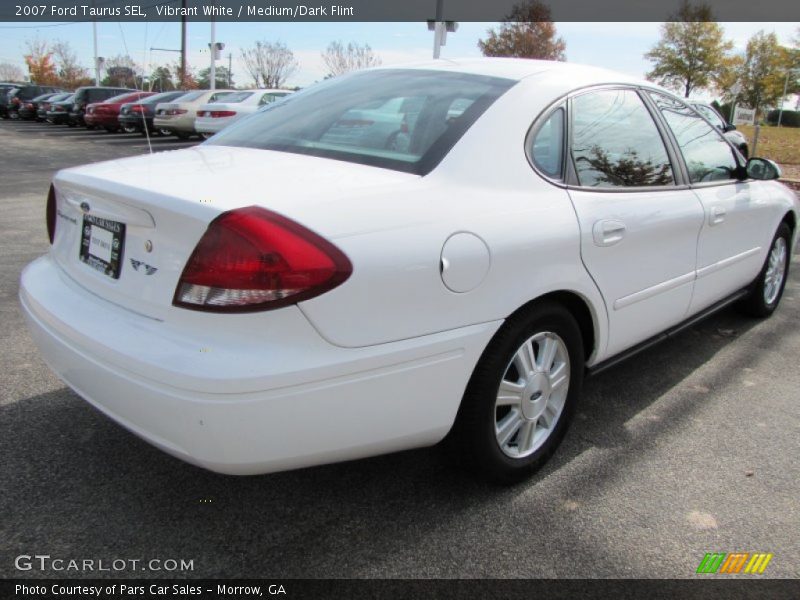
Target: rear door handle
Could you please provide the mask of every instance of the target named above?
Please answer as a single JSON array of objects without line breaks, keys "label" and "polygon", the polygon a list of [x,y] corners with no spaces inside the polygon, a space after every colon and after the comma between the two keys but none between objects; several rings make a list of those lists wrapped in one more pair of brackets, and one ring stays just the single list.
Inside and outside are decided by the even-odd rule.
[{"label": "rear door handle", "polygon": [[623,222],[616,220],[600,220],[595,223],[593,227],[593,238],[595,245],[602,247],[610,246],[619,243],[624,238],[626,231],[626,227]]},{"label": "rear door handle", "polygon": [[713,226],[723,222],[725,219],[726,214],[726,210],[722,207],[718,206],[713,206],[710,211],[709,220],[709,225]]}]

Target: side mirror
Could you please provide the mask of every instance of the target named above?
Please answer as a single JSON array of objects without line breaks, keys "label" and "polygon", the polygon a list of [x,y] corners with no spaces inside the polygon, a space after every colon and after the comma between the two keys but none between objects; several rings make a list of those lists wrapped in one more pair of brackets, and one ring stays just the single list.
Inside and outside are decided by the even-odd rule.
[{"label": "side mirror", "polygon": [[722,130],[724,134],[725,133],[736,130],[737,129],[735,125],[731,123],[727,123],[723,126]]},{"label": "side mirror", "polygon": [[760,180],[772,180],[780,178],[782,174],[780,167],[772,160],[761,158],[751,158],[747,161],[746,168],[747,177],[751,179]]}]

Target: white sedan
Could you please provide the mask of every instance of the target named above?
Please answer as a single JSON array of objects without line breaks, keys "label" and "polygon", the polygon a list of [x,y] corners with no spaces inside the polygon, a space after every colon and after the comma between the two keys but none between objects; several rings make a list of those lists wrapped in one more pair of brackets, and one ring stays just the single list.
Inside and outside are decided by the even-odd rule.
[{"label": "white sedan", "polygon": [[233,474],[264,473],[448,442],[482,474],[499,481],[515,481],[537,469],[555,450],[573,417],[584,378],[732,301],[753,316],[768,317],[779,304],[796,235],[798,198],[779,182],[775,163],[754,157],[747,164],[715,128],[679,98],[651,84],[607,71],[563,63],[505,59],[476,59],[370,70],[325,81],[243,119],[199,147],[66,169],[56,174],[46,207],[51,250],[24,269],[19,296],[33,337],[52,370],[92,405],[157,447],[206,469]]},{"label": "white sedan", "polygon": [[196,118],[194,123],[195,129],[203,138],[207,138],[245,116],[253,113],[263,107],[289,95],[293,91],[276,89],[259,89],[257,90],[245,90],[232,93],[206,104],[200,106],[196,112]]}]

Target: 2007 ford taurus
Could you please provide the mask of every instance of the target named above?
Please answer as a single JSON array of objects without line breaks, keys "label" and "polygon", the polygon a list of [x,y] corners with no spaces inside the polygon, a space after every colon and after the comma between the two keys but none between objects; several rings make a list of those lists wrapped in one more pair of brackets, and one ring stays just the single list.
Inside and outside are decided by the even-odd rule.
[{"label": "2007 ford taurus", "polygon": [[599,369],[733,301],[753,316],[768,317],[780,302],[796,234],[797,198],[778,181],[779,168],[769,160],[743,158],[706,119],[678,98],[653,85],[604,70],[562,63],[505,59],[477,59],[375,69],[328,80],[257,112],[195,148],[65,169],[55,176],[47,202],[47,222],[52,248],[22,272],[21,300],[33,337],[52,370],[92,405],[154,445],[191,463],[229,474],[257,474],[448,442],[483,475],[496,480],[516,481],[540,467],[561,441],[574,414],[585,372]]}]

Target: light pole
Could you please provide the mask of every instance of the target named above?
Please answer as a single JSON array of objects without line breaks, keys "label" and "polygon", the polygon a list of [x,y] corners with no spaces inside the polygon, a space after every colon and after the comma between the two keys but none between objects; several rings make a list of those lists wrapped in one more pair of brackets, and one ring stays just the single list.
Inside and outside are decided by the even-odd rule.
[{"label": "light pole", "polygon": [[436,7],[435,20],[428,20],[428,30],[434,32],[433,56],[434,60],[440,58],[441,47],[446,45],[446,40],[447,32],[455,32],[458,28],[457,22],[443,20],[443,8],[444,0],[436,0]]},{"label": "light pole", "polygon": [[780,104],[778,117],[777,122],[777,126],[780,127],[782,119],[784,100],[787,94],[789,78],[793,73],[795,74],[800,73],[800,69],[794,68],[788,69],[786,74],[784,86]]}]

